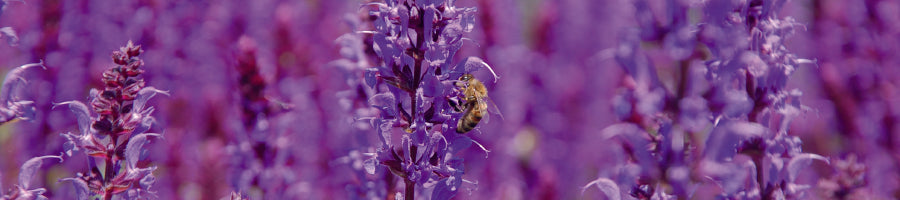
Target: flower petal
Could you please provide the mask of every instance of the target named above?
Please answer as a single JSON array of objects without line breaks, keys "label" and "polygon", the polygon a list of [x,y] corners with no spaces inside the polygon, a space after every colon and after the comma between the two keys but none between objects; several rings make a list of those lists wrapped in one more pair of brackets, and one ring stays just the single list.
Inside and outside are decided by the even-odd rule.
[{"label": "flower petal", "polygon": [[166,91],[159,90],[153,87],[145,87],[138,92],[137,96],[134,101],[133,104],[132,112],[141,112],[146,104],[148,100],[157,94],[163,94],[168,96],[170,94]]},{"label": "flower petal", "polygon": [[617,200],[621,199],[619,188],[615,182],[609,179],[605,178],[599,178],[591,182],[584,186],[582,190],[582,195],[590,186],[594,185],[602,192],[606,195],[607,199],[613,200]]},{"label": "flower petal", "polygon": [[143,133],[134,136],[131,138],[125,150],[125,159],[128,164],[129,168],[136,168],[136,164],[140,159],[140,154],[143,149],[142,148],[143,145],[149,142],[147,137],[152,136],[161,137],[161,134],[149,133]]},{"label": "flower petal", "polygon": [[44,156],[32,158],[27,161],[22,165],[19,173],[18,182],[19,186],[25,189],[29,189],[30,182],[36,173],[39,169],[44,159],[54,158],[62,160],[62,156],[51,156],[47,155],[49,156]]},{"label": "flower petal", "polygon": [[75,114],[78,122],[79,128],[82,132],[82,134],[88,133],[91,125],[91,118],[90,111],[87,106],[83,103],[79,101],[67,101],[60,103],[54,103],[53,108],[56,108],[57,106],[68,105],[70,110]]}]

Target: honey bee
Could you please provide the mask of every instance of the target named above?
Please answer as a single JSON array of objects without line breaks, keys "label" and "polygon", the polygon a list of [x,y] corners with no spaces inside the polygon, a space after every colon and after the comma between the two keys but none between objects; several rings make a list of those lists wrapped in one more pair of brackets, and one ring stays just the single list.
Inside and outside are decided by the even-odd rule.
[{"label": "honey bee", "polygon": [[463,93],[465,97],[465,103],[463,103],[464,109],[463,115],[458,122],[456,132],[462,134],[466,133],[474,129],[482,119],[488,114],[487,91],[483,83],[470,74],[465,74],[459,78],[459,82],[456,83],[457,87],[463,88]]}]

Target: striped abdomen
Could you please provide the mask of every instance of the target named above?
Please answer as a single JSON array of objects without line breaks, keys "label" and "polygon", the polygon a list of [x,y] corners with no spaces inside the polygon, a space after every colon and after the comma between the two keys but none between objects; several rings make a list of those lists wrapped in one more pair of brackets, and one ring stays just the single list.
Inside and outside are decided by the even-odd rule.
[{"label": "striped abdomen", "polygon": [[474,104],[468,108],[464,114],[464,116],[460,119],[458,123],[456,133],[466,133],[474,129],[481,120],[483,116],[484,112],[484,107],[479,104]]}]

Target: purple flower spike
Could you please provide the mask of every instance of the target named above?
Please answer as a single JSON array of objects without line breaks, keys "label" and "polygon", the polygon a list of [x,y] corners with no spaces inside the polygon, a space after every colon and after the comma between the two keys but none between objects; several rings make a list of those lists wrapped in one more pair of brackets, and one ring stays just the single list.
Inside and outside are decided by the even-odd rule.
[{"label": "purple flower spike", "polygon": [[[362,154],[369,156],[363,161],[353,161],[363,166],[353,168],[371,175],[380,174],[385,170],[404,181],[405,192],[396,192],[392,187],[385,192],[412,199],[429,191],[431,199],[450,199],[456,195],[468,181],[461,178],[465,171],[462,158],[455,157],[458,152],[476,143],[486,152],[485,148],[467,136],[464,132],[480,133],[477,124],[487,124],[489,115],[498,113],[495,106],[487,103],[486,91],[476,94],[464,92],[466,87],[482,87],[482,83],[496,83],[500,77],[488,64],[478,57],[469,57],[457,62],[451,60],[462,46],[464,39],[463,35],[473,30],[476,8],[455,8],[453,0],[425,1],[410,2],[399,0],[388,0],[366,4],[373,21],[374,31],[361,31],[345,35],[340,38],[344,59],[333,62],[348,75],[349,86],[355,87],[364,83],[366,87],[355,94],[346,97],[368,97],[368,105],[380,112],[367,116],[357,115],[358,119],[368,121],[375,130],[367,132],[377,134],[380,144],[374,146],[377,152]],[[483,69],[491,75],[477,82],[471,81],[474,73]],[[361,55],[360,43],[365,43],[375,55]],[[371,40],[360,38],[362,34],[371,35]],[[477,117],[465,118],[468,113],[477,113]],[[392,177],[384,181],[389,185],[394,185]],[[353,155],[346,157],[351,160],[361,158]],[[478,120],[471,123],[459,121],[474,119]],[[367,61],[363,58],[376,58],[376,61]],[[383,192],[365,192],[372,195]],[[463,128],[458,126],[474,126],[470,128]],[[372,67],[368,63],[377,63]],[[363,147],[369,151],[371,147]]]},{"label": "purple flower spike", "polygon": [[[113,62],[117,65],[104,72],[102,80],[106,87],[101,90],[92,89],[90,94],[91,106],[78,101],[71,101],[54,104],[54,106],[67,106],[76,115],[81,133],[65,133],[66,143],[65,155],[72,156],[73,152],[82,151],[92,159],[89,163],[90,173],[79,173],[76,177],[59,180],[72,182],[77,195],[83,199],[93,196],[99,196],[105,199],[119,198],[132,199],[155,197],[151,187],[155,180],[151,173],[155,170],[155,166],[144,167],[137,163],[147,155],[143,145],[149,142],[149,136],[161,137],[161,134],[147,133],[155,120],[151,115],[155,109],[146,105],[147,101],[157,94],[169,94],[165,92],[151,87],[146,87],[143,78],[139,76],[143,73],[143,61],[138,57],[143,51],[140,46],[135,46],[130,40],[127,45],[112,53]],[[103,172],[96,163],[105,163]]]},{"label": "purple flower spike", "polygon": [[[616,60],[629,76],[625,80],[625,91],[614,99],[615,112],[623,122],[612,125],[602,131],[603,135],[618,142],[627,158],[620,166],[624,170],[604,172],[609,173],[584,187],[596,186],[608,197],[616,198],[625,194],[638,199],[689,199],[693,198],[766,199],[803,198],[808,186],[797,183],[800,169],[807,167],[815,160],[829,162],[826,158],[817,154],[803,153],[800,138],[788,135],[789,123],[805,109],[798,101],[801,94],[798,90],[787,89],[787,79],[800,65],[813,62],[797,58],[784,46],[784,41],[798,24],[791,18],[779,18],[775,15],[784,1],[753,0],[749,1],[717,1],[704,4],[705,16],[693,25],[688,20],[686,2],[676,1],[655,2],[663,5],[653,5],[647,1],[636,1],[638,30],[625,31],[616,52]],[[704,187],[718,188],[717,192],[692,192]],[[668,12],[660,13],[654,6],[668,8]],[[673,69],[682,72],[675,74],[666,73]],[[674,79],[662,75],[675,75]]]}]

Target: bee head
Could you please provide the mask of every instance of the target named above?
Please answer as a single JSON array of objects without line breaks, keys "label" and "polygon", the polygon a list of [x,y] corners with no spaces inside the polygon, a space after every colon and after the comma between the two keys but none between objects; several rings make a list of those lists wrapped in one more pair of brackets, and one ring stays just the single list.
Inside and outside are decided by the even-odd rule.
[{"label": "bee head", "polygon": [[462,76],[458,79],[461,81],[466,81],[466,82],[474,78],[473,75],[469,74],[466,74]]}]

